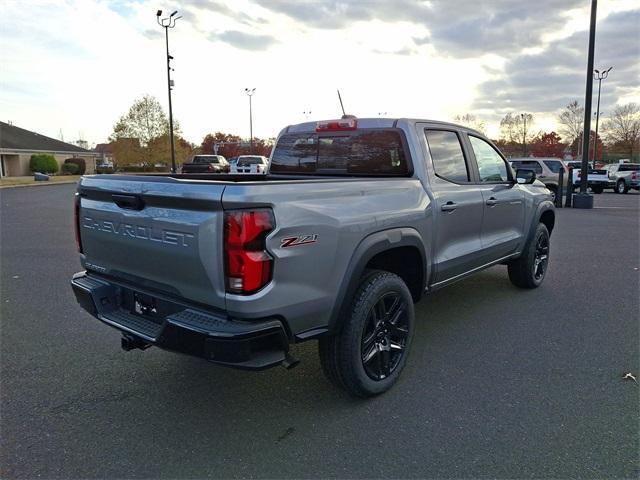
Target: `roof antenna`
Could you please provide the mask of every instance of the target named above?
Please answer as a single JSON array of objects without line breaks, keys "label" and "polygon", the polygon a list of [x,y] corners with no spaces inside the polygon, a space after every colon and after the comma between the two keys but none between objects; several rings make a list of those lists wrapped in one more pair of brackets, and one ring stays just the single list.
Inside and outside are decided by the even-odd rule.
[{"label": "roof antenna", "polygon": [[342,110],[343,118],[346,115],[343,104],[340,93],[339,89],[338,88],[337,92],[340,104]]},{"label": "roof antenna", "polygon": [[345,112],[339,89],[338,88],[337,92],[340,104],[342,111],[343,114],[341,118],[344,119],[348,119],[357,118],[353,115],[347,115]]}]

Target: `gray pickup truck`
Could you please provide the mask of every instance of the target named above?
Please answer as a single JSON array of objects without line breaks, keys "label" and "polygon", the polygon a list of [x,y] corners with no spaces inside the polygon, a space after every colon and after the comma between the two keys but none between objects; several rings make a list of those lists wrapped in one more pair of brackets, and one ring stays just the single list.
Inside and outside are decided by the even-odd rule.
[{"label": "gray pickup truck", "polygon": [[[548,268],[550,237],[556,219],[550,192],[529,169],[514,172],[497,148],[480,133],[458,125],[417,119],[344,119],[292,125],[282,131],[271,154],[268,175],[84,176],[79,183],[75,205],[78,249],[84,271],[73,275],[72,286],[79,304],[99,320],[121,331],[124,350],[153,346],[201,357],[219,365],[258,370],[278,365],[290,367],[297,363],[290,352],[291,344],[318,339],[320,362],[329,380],[356,396],[372,396],[392,387],[405,365],[415,331],[414,305],[422,296],[495,264],[507,265],[510,281],[521,289],[540,286]],[[505,306],[515,291],[505,291]]]}]

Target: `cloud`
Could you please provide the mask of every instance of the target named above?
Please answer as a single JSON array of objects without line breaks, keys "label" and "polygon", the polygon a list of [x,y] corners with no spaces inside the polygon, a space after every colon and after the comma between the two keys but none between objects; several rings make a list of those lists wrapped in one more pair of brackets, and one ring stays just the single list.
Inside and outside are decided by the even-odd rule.
[{"label": "cloud", "polygon": [[[503,72],[495,78],[484,83],[479,88],[479,95],[473,106],[474,110],[492,110],[497,114],[503,114],[509,110],[543,112],[555,111],[575,99],[583,103],[584,99],[588,38],[588,31],[579,31],[564,39],[555,41],[539,53],[532,55],[518,55],[507,61]],[[637,89],[640,75],[640,9],[612,14],[597,24],[595,68],[603,69],[614,66],[608,78],[603,83],[601,110],[611,109],[618,99],[626,93]],[[597,82],[593,91],[597,93]]]},{"label": "cloud", "polygon": [[430,34],[426,36],[407,38],[417,46],[431,44],[441,53],[455,57],[464,58],[490,53],[500,54],[540,44],[544,34],[556,31],[566,23],[566,17],[561,14],[572,8],[583,5],[583,0],[539,0],[535,2],[521,2],[509,0],[484,1],[472,0],[457,0],[453,2],[437,1],[429,2],[417,0],[340,0],[255,0],[259,5],[272,12],[285,15],[307,26],[322,29],[337,29],[346,28],[355,22],[377,20],[390,23],[397,22],[406,22],[422,25]]},{"label": "cloud", "polygon": [[142,32],[143,36],[151,40],[154,40],[162,37],[162,31],[159,29],[147,29]]},{"label": "cloud", "polygon": [[208,35],[211,40],[218,40],[240,49],[251,50],[255,51],[260,50],[265,50],[278,42],[275,37],[269,35],[251,34],[235,30],[231,30],[220,33],[212,34]]}]

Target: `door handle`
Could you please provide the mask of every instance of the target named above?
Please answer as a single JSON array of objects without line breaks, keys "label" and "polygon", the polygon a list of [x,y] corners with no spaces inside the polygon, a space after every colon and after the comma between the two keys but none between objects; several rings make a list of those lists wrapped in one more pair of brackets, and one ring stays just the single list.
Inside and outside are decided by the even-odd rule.
[{"label": "door handle", "polygon": [[144,208],[144,204],[143,199],[139,197],[134,195],[123,195],[113,194],[112,199],[117,206],[124,209],[133,210],[141,210]]},{"label": "door handle", "polygon": [[441,206],[441,210],[444,211],[450,212],[454,211],[457,207],[457,205],[455,202],[449,201],[447,202]]},{"label": "door handle", "polygon": [[498,202],[493,196],[486,201],[486,205],[491,206],[495,206]]}]

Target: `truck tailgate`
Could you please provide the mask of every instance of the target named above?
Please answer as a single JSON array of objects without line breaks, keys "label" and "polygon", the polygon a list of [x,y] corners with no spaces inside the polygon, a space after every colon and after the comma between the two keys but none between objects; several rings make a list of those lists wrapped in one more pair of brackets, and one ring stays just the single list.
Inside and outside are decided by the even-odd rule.
[{"label": "truck tailgate", "polygon": [[82,178],[79,184],[79,231],[83,251],[82,262],[86,269],[133,283],[144,289],[157,291],[219,308],[225,308],[223,246],[223,216],[221,200],[225,185],[193,181],[187,182],[167,177],[99,176]]}]

